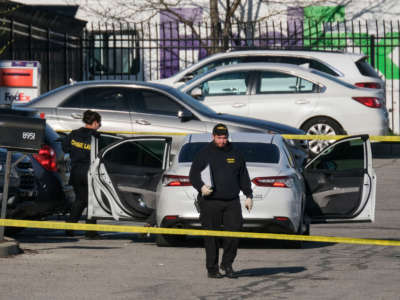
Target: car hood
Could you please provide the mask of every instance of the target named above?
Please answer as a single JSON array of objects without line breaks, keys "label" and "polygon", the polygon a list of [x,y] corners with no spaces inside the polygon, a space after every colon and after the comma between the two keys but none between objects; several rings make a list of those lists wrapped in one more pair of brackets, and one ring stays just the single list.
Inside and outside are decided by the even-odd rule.
[{"label": "car hood", "polygon": [[291,126],[286,125],[279,123],[268,121],[258,119],[239,116],[229,114],[219,113],[212,117],[212,119],[217,122],[228,123],[228,125],[234,125],[243,127],[247,127],[257,129],[266,130],[271,133],[288,134],[304,134],[304,131]]}]

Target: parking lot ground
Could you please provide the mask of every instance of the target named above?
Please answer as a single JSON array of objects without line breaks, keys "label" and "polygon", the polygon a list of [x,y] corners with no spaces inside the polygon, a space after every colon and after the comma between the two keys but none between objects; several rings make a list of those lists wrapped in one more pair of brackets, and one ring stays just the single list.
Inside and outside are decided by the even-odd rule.
[{"label": "parking lot ground", "polygon": [[[17,238],[25,254],[0,259],[0,299],[94,299],[98,298],[107,299],[400,299],[400,247],[318,243],[306,243],[302,249],[285,249],[280,241],[243,240],[234,267],[238,271],[239,279],[207,279],[204,263],[204,253],[201,240],[192,237],[184,247],[158,248],[154,242],[154,237],[149,238],[136,234],[102,233],[102,240],[85,240],[80,232],[78,237],[64,237],[62,230],[24,230]],[[400,190],[400,159],[387,159],[373,161],[378,177],[376,213],[376,222],[371,224],[336,224],[312,225],[311,235],[340,236],[366,238],[400,240],[400,203],[398,194]]]}]

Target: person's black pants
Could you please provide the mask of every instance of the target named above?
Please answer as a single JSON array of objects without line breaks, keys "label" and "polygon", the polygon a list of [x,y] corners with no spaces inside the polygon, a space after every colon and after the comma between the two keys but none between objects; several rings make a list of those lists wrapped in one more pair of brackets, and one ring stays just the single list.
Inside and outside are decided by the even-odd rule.
[{"label": "person's black pants", "polygon": [[[199,201],[200,207],[200,217],[203,228],[207,230],[215,230],[240,231],[242,227],[242,213],[239,199],[225,201],[221,200],[206,200],[202,199]],[[219,248],[220,240],[222,240],[222,245],[224,250],[223,253],[221,265],[227,267],[232,265],[237,254],[237,250],[239,242],[238,238],[205,237],[204,239],[206,254],[206,267],[209,272],[215,272],[219,270],[218,264],[219,254]]]},{"label": "person's black pants", "polygon": [[[87,168],[77,167],[71,169],[71,174],[70,183],[73,187],[75,195],[75,200],[72,205],[70,214],[68,222],[75,223],[79,221],[84,210],[88,205],[88,191]],[[86,220],[86,223],[91,224],[96,224],[96,220]]]}]

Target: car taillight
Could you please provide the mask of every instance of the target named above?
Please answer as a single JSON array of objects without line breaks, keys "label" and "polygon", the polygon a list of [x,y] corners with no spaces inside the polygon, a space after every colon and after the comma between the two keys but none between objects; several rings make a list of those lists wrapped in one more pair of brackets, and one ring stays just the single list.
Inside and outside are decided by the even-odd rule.
[{"label": "car taillight", "polygon": [[379,99],[380,98],[372,97],[353,97],[351,98],[366,106],[372,108],[381,108],[382,105]]},{"label": "car taillight", "polygon": [[373,82],[357,82],[359,83],[355,83],[355,86],[364,88],[368,88],[379,89],[381,88],[381,85],[379,83]]},{"label": "car taillight", "polygon": [[293,180],[291,177],[287,176],[275,176],[271,177],[257,177],[253,179],[252,180],[253,183],[258,186],[267,187],[271,187],[288,188],[292,186],[293,184]]},{"label": "car taillight", "polygon": [[168,186],[191,186],[191,184],[188,176],[174,175],[164,175],[163,178],[163,185]]},{"label": "car taillight", "polygon": [[56,156],[55,152],[51,147],[47,145],[43,145],[38,154],[34,154],[33,156],[39,163],[43,168],[49,171],[57,171],[57,167]]}]

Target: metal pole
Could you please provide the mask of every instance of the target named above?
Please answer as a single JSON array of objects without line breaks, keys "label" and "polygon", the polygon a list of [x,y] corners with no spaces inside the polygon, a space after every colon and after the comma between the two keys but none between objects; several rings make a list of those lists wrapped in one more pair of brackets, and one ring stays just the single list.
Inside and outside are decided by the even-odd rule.
[{"label": "metal pole", "polygon": [[[1,219],[5,219],[6,217],[6,212],[8,197],[9,179],[10,175],[11,165],[12,152],[8,150],[7,153],[5,171],[4,177],[3,196],[1,210]],[[1,226],[0,229],[0,240],[1,242],[4,238],[4,231],[5,227]]]}]

